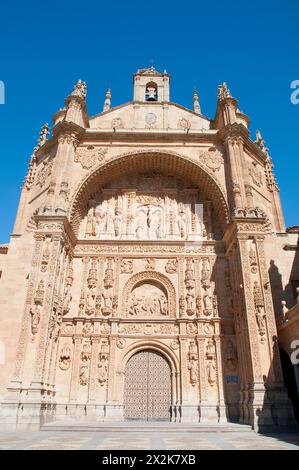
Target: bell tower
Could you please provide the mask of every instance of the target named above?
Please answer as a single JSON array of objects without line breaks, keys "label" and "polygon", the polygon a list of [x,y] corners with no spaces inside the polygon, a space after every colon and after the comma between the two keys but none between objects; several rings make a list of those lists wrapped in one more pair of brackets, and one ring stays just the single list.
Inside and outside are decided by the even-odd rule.
[{"label": "bell tower", "polygon": [[138,69],[134,76],[134,94],[133,101],[152,102],[169,102],[169,86],[170,78],[165,69],[163,73],[159,73],[154,67],[151,67],[147,69]]}]

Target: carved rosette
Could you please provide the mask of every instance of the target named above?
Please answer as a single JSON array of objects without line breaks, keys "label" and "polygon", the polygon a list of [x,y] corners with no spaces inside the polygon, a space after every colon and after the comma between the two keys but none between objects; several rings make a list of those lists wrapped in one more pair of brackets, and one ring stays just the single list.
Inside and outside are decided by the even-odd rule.
[{"label": "carved rosette", "polygon": [[204,165],[208,168],[214,173],[217,171],[219,171],[224,162],[222,154],[215,148],[214,147],[210,147],[209,149],[199,154],[199,160],[204,163]]}]

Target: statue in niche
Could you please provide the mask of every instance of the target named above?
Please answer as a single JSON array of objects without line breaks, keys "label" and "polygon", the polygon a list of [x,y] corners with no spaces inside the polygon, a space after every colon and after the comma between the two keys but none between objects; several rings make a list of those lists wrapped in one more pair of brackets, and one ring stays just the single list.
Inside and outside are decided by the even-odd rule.
[{"label": "statue in niche", "polygon": [[201,307],[202,309],[201,302],[201,298],[199,294],[196,298],[196,313],[197,317],[200,317],[201,313]]},{"label": "statue in niche", "polygon": [[215,357],[216,355],[215,346],[214,341],[210,338],[207,343],[206,352],[206,356],[209,358]]},{"label": "statue in niche", "polygon": [[187,314],[190,315],[194,314],[194,294],[189,291],[188,290],[186,297]]},{"label": "statue in niche", "polygon": [[103,303],[102,312],[103,315],[108,315],[112,313],[113,307],[113,293],[112,288],[105,288],[102,294]]},{"label": "statue in niche", "polygon": [[79,381],[81,385],[87,385],[89,380],[89,364],[91,356],[90,345],[90,343],[85,343],[83,346],[83,350],[81,354],[81,361],[79,377]]},{"label": "statue in niche", "polygon": [[64,181],[63,181],[60,186],[60,190],[59,194],[58,201],[56,209],[56,213],[61,214],[65,214],[67,208],[67,204],[69,199],[69,193],[70,191],[68,187],[68,182]]},{"label": "statue in niche", "polygon": [[97,213],[96,221],[97,229],[97,233],[99,234],[99,238],[101,239],[106,237],[105,236],[107,233],[107,216],[106,212],[103,208],[102,205]]},{"label": "statue in niche", "polygon": [[210,287],[210,279],[211,275],[210,268],[210,263],[208,259],[209,258],[203,258],[202,262],[202,266],[201,277],[202,285],[205,289]]},{"label": "statue in niche", "polygon": [[115,212],[113,220],[114,234],[114,236],[118,238],[121,234],[122,220],[122,213],[118,203],[117,203],[115,208]]},{"label": "statue in niche", "polygon": [[257,281],[254,282],[253,290],[253,294],[255,307],[256,318],[258,329],[261,336],[265,333],[266,321],[266,320],[263,295],[260,287]]},{"label": "statue in niche", "polygon": [[86,232],[85,232],[87,237],[95,237],[96,235],[96,227],[95,208],[93,207],[91,207],[88,212],[87,217],[86,228]]},{"label": "statue in niche", "polygon": [[185,299],[182,295],[179,299],[179,313],[180,317],[183,317],[185,312]]},{"label": "statue in niche", "polygon": [[254,246],[251,246],[249,252],[249,262],[250,260],[251,271],[253,274],[257,273],[258,269],[257,268],[257,261],[256,252]]},{"label": "statue in niche", "polygon": [[211,315],[213,312],[213,307],[212,298],[207,291],[203,297],[204,307],[204,314],[207,316]]},{"label": "statue in niche", "polygon": [[71,286],[68,284],[67,283],[64,294],[63,307],[63,315],[65,315],[69,312],[70,308],[71,307],[69,307],[72,300],[71,290]]},{"label": "statue in niche", "polygon": [[88,286],[88,290],[86,298],[86,311],[88,314],[92,314],[95,308],[96,300],[96,280],[94,279],[89,279]]},{"label": "statue in niche", "polygon": [[212,302],[213,308],[214,316],[218,316],[218,300],[216,294],[214,294],[212,298]]},{"label": "statue in niche", "polygon": [[217,375],[216,372],[216,364],[215,359],[209,359],[207,362],[206,368],[207,374],[207,378],[210,385],[213,386],[216,382]]},{"label": "statue in niche", "polygon": [[210,385],[213,386],[216,382],[217,375],[216,370],[216,352],[215,345],[213,339],[210,338],[207,343],[206,350],[206,359],[207,363],[206,364],[207,378]]},{"label": "statue in niche", "polygon": [[190,374],[190,382],[192,386],[195,386],[198,381],[198,369],[197,360],[193,359],[192,358],[189,362],[188,367]]},{"label": "statue in niche", "polygon": [[177,221],[179,233],[180,238],[186,238],[186,218],[185,207],[183,203],[181,203],[179,204],[178,215],[178,221]]},{"label": "statue in niche", "polygon": [[35,303],[33,307],[32,306],[30,310],[31,320],[31,331],[34,336],[36,334],[38,330],[38,326],[40,322],[41,314],[41,308],[42,308],[40,303]]},{"label": "statue in niche", "polygon": [[98,370],[98,381],[102,387],[107,381],[108,377],[108,362],[107,358],[103,357],[102,358],[100,353],[99,357]]},{"label": "statue in niche", "polygon": [[79,376],[80,384],[84,386],[88,384],[89,374],[89,359],[85,356],[83,356],[80,367],[80,374]]}]

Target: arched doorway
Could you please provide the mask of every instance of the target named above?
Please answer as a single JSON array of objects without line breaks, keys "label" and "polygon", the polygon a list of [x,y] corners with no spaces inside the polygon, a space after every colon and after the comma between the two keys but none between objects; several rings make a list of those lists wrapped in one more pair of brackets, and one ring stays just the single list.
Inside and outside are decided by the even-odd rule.
[{"label": "arched doorway", "polygon": [[168,362],[163,355],[153,350],[148,349],[137,352],[128,361],[125,368],[124,395],[124,413],[125,419],[134,419],[150,421],[155,420],[170,420],[171,398],[172,391],[171,388],[171,370]]}]

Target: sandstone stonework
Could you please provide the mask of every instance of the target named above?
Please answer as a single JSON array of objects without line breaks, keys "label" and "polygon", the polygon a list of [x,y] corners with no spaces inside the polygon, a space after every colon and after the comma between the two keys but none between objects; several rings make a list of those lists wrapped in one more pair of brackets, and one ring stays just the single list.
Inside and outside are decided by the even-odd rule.
[{"label": "sandstone stonework", "polygon": [[[111,108],[111,90],[107,91],[102,113],[89,118],[86,107],[86,83],[79,81],[61,109],[54,116],[52,134],[48,137],[49,127],[45,124],[30,161],[9,246],[0,251],[3,274],[0,283],[0,332],[5,351],[5,362],[1,367],[1,423],[10,427],[37,428],[42,422],[69,417],[111,421],[135,418],[154,420],[163,419],[180,422],[216,422],[235,421],[252,425],[257,430],[293,424],[293,412],[284,387],[278,347],[275,314],[281,299],[274,299],[271,287],[275,269],[280,272],[283,287],[290,281],[294,252],[283,250],[285,245],[295,243],[296,234],[286,232],[271,160],[260,133],[255,142],[249,137],[248,117],[239,110],[225,83],[219,87],[216,115],[212,120],[201,114],[198,92],[193,92],[194,111],[169,101],[169,74],[151,68],[137,71],[134,77],[134,101]],[[294,302],[290,293],[288,303]]]}]

